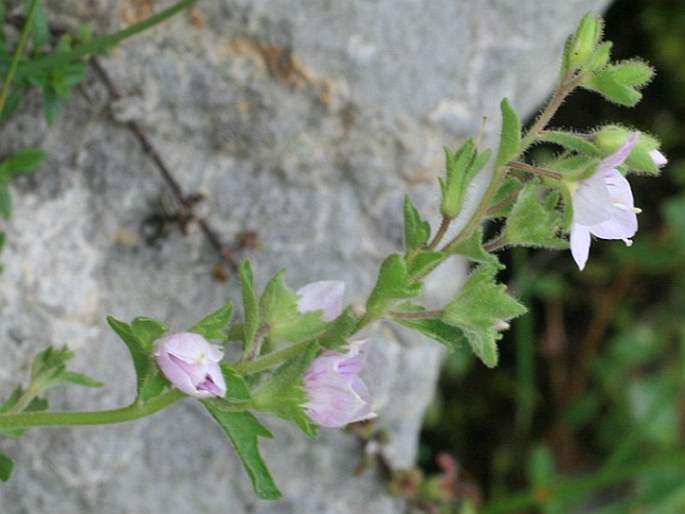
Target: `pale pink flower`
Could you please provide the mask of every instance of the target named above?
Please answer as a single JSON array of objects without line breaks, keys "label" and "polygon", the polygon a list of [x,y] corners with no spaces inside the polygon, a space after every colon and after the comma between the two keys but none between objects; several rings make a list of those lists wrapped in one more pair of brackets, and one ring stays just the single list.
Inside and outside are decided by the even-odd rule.
[{"label": "pale pink flower", "polygon": [[187,394],[199,398],[206,398],[214,396],[223,397],[226,392],[226,383],[219,364],[224,354],[218,345],[210,344],[203,336],[193,333],[174,333],[161,338],[156,342],[155,359],[166,378],[176,387]]},{"label": "pale pink flower", "polygon": [[617,169],[629,156],[639,137],[639,133],[634,133],[615,153],[606,157],[592,176],[578,183],[572,197],[574,218],[570,234],[570,247],[572,255],[580,270],[584,269],[588,258],[592,235],[602,239],[621,239],[628,245],[632,244],[631,238],[637,231],[637,214],[639,210],[634,207],[632,191],[627,180]]},{"label": "pale pink flower", "polygon": [[363,340],[357,340],[348,342],[348,351],[344,354],[329,350],[322,352],[313,362],[304,376],[305,389],[308,399],[305,406],[309,417],[320,425],[328,427],[340,427],[348,424],[373,418],[377,415],[372,411],[370,394],[366,385],[357,375],[365,363],[367,342]]},{"label": "pale pink flower", "polygon": [[300,297],[298,304],[298,309],[300,313],[322,310],[322,320],[326,322],[330,321],[338,317],[343,312],[343,298],[345,286],[344,282],[335,280],[327,280],[314,282],[307,284],[298,290],[296,294]]}]

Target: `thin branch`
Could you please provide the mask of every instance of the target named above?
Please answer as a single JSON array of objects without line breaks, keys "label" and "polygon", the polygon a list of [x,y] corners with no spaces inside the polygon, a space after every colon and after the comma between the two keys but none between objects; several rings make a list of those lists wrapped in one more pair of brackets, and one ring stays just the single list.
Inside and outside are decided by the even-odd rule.
[{"label": "thin branch", "polygon": [[522,162],[516,161],[511,161],[506,165],[510,168],[520,170],[536,175],[553,179],[560,180],[564,177],[562,174],[558,172],[537,166],[533,166]]},{"label": "thin branch", "polygon": [[[194,203],[189,195],[185,193],[178,182],[173,176],[170,170],[141,128],[135,121],[127,121],[125,125],[135,137],[144,151],[152,159],[164,180],[170,188],[185,212],[187,219],[194,221],[198,225],[209,242],[218,254],[221,260],[235,272],[238,267],[238,260],[236,254],[236,248],[230,245],[224,244],[206,220],[202,217],[197,215],[194,210]],[[121,100],[122,95],[96,57],[92,57],[90,63],[107,89],[111,100]]]}]

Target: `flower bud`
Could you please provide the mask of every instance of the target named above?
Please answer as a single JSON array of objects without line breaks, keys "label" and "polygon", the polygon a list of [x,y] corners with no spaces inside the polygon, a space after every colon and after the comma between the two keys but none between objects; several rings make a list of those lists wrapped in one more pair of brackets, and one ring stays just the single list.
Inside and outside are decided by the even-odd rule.
[{"label": "flower bud", "polygon": [[349,341],[348,353],[343,354],[329,350],[324,351],[314,360],[304,376],[305,389],[308,399],[306,404],[307,414],[314,422],[327,427],[340,427],[351,423],[370,419],[376,416],[371,407],[370,394],[366,385],[357,375],[361,369],[366,359],[366,340]]},{"label": "flower bud", "polygon": [[223,397],[226,392],[226,384],[219,363],[223,356],[223,353],[219,346],[209,343],[205,338],[198,334],[185,332],[170,334],[160,339],[155,343],[156,349],[154,355],[156,361],[166,378],[176,387],[188,395],[200,398],[206,398],[214,396]]},{"label": "flower bud", "polygon": [[574,36],[570,39],[567,49],[567,59],[570,69],[576,69],[581,67],[592,57],[596,47],[602,35],[603,27],[602,19],[592,13],[587,13],[581,21],[578,29]]}]

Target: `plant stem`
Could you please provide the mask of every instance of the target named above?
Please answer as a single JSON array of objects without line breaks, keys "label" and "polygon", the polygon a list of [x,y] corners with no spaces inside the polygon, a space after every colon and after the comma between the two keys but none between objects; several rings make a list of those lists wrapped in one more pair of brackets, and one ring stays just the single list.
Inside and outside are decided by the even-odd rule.
[{"label": "plant stem", "polygon": [[405,312],[393,311],[388,312],[388,315],[393,318],[400,319],[440,319],[443,315],[443,311],[439,310],[432,311],[409,311]]},{"label": "plant stem", "polygon": [[428,250],[434,250],[440,242],[444,236],[452,220],[450,217],[443,215],[441,223],[433,239],[428,246]]},{"label": "plant stem", "polygon": [[184,393],[176,389],[158,396],[143,405],[135,403],[123,408],[99,411],[68,412],[60,411],[25,412],[10,414],[0,414],[0,429],[6,429],[57,426],[70,426],[99,425],[119,423],[135,420],[155,413],[186,397]]},{"label": "plant stem", "polygon": [[523,154],[534,142],[539,135],[546,127],[558,110],[567,96],[578,86],[584,76],[576,75],[570,72],[561,78],[558,85],[548,103],[543,111],[522,139],[520,149],[519,155]]},{"label": "plant stem", "polygon": [[311,339],[303,342],[292,345],[280,350],[268,353],[265,355],[254,360],[247,362],[238,363],[233,366],[236,371],[243,375],[247,375],[263,371],[272,367],[293,357],[306,350],[312,343]]},{"label": "plant stem", "polygon": [[560,180],[563,178],[563,174],[544,168],[517,161],[511,161],[506,165],[510,168],[524,171],[538,176],[550,178]]},{"label": "plant stem", "polygon": [[194,4],[198,0],[182,0],[166,9],[118,32],[104,36],[66,52],[54,52],[43,57],[29,62],[23,63],[19,71],[21,76],[33,74],[38,71],[53,67],[93,54],[102,52],[118,44],[124,40],[155,26]]},{"label": "plant stem", "polygon": [[6,76],[4,79],[2,89],[0,92],[0,115],[4,110],[4,108],[11,84],[15,74],[22,54],[26,45],[34,18],[36,14],[39,3],[39,0],[32,0],[27,16],[26,22],[23,28],[20,39],[14,53],[13,58]]}]

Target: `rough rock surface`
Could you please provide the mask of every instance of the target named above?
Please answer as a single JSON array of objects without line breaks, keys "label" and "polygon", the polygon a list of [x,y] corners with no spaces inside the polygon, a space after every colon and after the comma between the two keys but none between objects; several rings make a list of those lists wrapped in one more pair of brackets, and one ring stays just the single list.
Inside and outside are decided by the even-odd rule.
[{"label": "rough rock surface", "polygon": [[[435,178],[442,168],[442,146],[457,144],[480,131],[482,117],[487,115],[486,142],[497,131],[499,99],[507,95],[522,113],[530,113],[550,91],[562,42],[586,10],[604,7],[604,0],[369,0],[328,1],[219,0],[202,2],[192,11],[122,45],[101,61],[124,96],[112,104],[102,83],[93,72],[69,100],[59,121],[49,129],[41,119],[39,101],[31,102],[0,135],[1,152],[32,144],[49,149],[50,159],[40,172],[17,182],[0,277],[1,329],[0,390],[4,396],[27,372],[31,356],[50,344],[68,344],[78,352],[73,367],[107,382],[104,389],[62,388],[49,394],[53,405],[65,409],[102,409],[125,405],[133,397],[134,379],[126,349],[104,323],[107,313],[125,321],[142,314],[158,317],[179,330],[238,294],[237,280],[219,284],[210,274],[216,256],[196,226],[185,237],[173,230],[149,246],[141,235],[141,224],[170,192],[155,167],[123,122],[138,122],[185,190],[203,193],[202,213],[226,241],[245,230],[257,230],[262,248],[248,251],[259,284],[282,266],[289,268],[288,282],[294,287],[314,279],[339,278],[347,281],[349,301],[360,301],[369,290],[381,258],[401,243],[401,201],[408,191],[427,213],[437,202]],[[323,514],[403,512],[403,503],[386,495],[372,471],[359,478],[351,474],[362,454],[352,435],[328,429],[316,444],[277,420],[266,420],[277,439],[262,446],[285,497],[276,503],[256,500],[228,442],[199,406],[189,400],[141,422],[109,427],[35,430],[20,440],[0,439],[0,449],[18,460],[14,477],[0,488],[2,513],[273,513]],[[383,425],[393,434],[389,454],[398,467],[412,464],[422,413],[432,394],[441,355],[438,345],[383,327],[376,327],[367,375]],[[55,0],[47,3],[54,24],[68,28],[87,20],[101,33],[114,31],[163,6],[162,2]],[[458,284],[461,267],[453,262],[437,282]],[[427,294],[443,294],[436,284]]]}]

